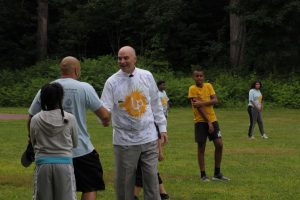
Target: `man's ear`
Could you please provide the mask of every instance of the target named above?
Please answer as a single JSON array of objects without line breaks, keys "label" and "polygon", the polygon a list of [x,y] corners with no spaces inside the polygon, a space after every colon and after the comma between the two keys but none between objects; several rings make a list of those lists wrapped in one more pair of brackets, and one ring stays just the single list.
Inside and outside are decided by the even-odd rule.
[{"label": "man's ear", "polygon": [[74,71],[77,79],[79,79],[81,74],[81,71],[79,66],[77,66],[76,68],[75,66],[75,71]]}]

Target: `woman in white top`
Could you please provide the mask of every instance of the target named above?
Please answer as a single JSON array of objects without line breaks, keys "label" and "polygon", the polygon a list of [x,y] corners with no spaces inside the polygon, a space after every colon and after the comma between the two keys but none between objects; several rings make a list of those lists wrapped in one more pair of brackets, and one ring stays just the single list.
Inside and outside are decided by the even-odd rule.
[{"label": "woman in white top", "polygon": [[250,124],[248,132],[248,135],[249,139],[254,139],[253,133],[256,122],[258,123],[259,128],[261,136],[263,139],[267,139],[268,138],[264,131],[262,116],[261,111],[262,113],[262,95],[260,91],[262,84],[260,81],[254,81],[251,86],[251,88],[249,92],[248,115],[249,113],[250,120]]}]

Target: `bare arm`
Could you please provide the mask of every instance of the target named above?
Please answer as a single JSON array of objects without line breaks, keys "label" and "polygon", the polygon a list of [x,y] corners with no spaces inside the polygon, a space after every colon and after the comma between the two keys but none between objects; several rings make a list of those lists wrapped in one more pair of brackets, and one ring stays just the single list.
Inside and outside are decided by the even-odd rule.
[{"label": "bare arm", "polygon": [[198,101],[194,101],[192,104],[193,106],[197,108],[197,107],[201,107],[214,105],[218,103],[218,99],[216,95],[215,94],[210,96],[210,100],[208,101],[204,101],[206,102],[202,101],[198,100],[200,99],[195,99],[194,97],[194,99]]},{"label": "bare arm", "polygon": [[29,115],[27,123],[28,136],[29,142],[30,140],[30,126],[31,120],[33,116],[31,115]]},{"label": "bare arm", "polygon": [[159,138],[158,143],[158,147],[159,153],[158,160],[160,161],[164,160],[163,150],[161,138],[160,140]]},{"label": "bare arm", "polygon": [[211,121],[209,119],[207,115],[204,110],[204,106],[206,106],[215,105],[218,101],[216,95],[212,95],[210,101],[205,102],[201,102],[199,99],[195,98],[191,99],[191,102],[193,106],[197,109],[200,114],[204,119],[206,121],[207,121],[209,128],[209,133],[212,133],[214,130],[214,128]]},{"label": "bare arm", "polygon": [[109,111],[107,109],[102,106],[102,107],[99,108],[94,112],[99,118],[102,122],[103,126],[107,127],[108,126],[109,126],[110,119],[111,115]]}]

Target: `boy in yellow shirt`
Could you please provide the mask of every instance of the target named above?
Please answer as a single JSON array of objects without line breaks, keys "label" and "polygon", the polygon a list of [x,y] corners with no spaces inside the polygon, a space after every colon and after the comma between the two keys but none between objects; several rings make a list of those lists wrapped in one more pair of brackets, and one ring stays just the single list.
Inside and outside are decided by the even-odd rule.
[{"label": "boy in yellow shirt", "polygon": [[195,82],[196,83],[189,88],[188,98],[191,100],[194,116],[195,128],[195,141],[198,146],[197,153],[198,151],[198,162],[201,173],[201,180],[205,182],[210,181],[209,177],[206,175],[204,158],[207,136],[211,142],[213,141],[215,148],[215,166],[214,175],[211,180],[217,180],[226,181],[231,180],[227,177],[223,176],[220,169],[222,157],[223,145],[221,134],[218,123],[216,115],[213,107],[218,101],[217,97],[212,85],[209,83],[204,83],[205,78],[204,73],[202,69],[197,69],[193,71],[193,75],[192,77]]}]

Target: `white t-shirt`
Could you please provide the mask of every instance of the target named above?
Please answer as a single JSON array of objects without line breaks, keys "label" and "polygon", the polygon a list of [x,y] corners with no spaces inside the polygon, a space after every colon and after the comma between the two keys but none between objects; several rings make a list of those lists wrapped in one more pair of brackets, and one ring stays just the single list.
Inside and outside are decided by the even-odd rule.
[{"label": "white t-shirt", "polygon": [[143,144],[157,140],[158,136],[154,123],[154,122],[158,125],[160,132],[166,132],[166,127],[167,123],[166,120],[158,93],[158,89],[152,74],[148,71],[137,68],[135,69],[131,76],[120,70],[111,76],[106,82],[102,94],[101,99],[103,102],[104,107],[110,111],[112,116],[113,136],[113,145],[136,145]]},{"label": "white t-shirt", "polygon": [[159,95],[161,102],[161,103],[163,107],[163,111],[165,116],[167,117],[168,115],[168,103],[169,99],[164,89],[163,91],[159,91]]},{"label": "white t-shirt", "polygon": [[259,108],[261,107],[262,99],[262,95],[260,91],[260,90],[255,89],[251,89],[249,92],[249,101],[248,105],[253,107],[252,101],[253,102],[254,102],[255,105]]}]

